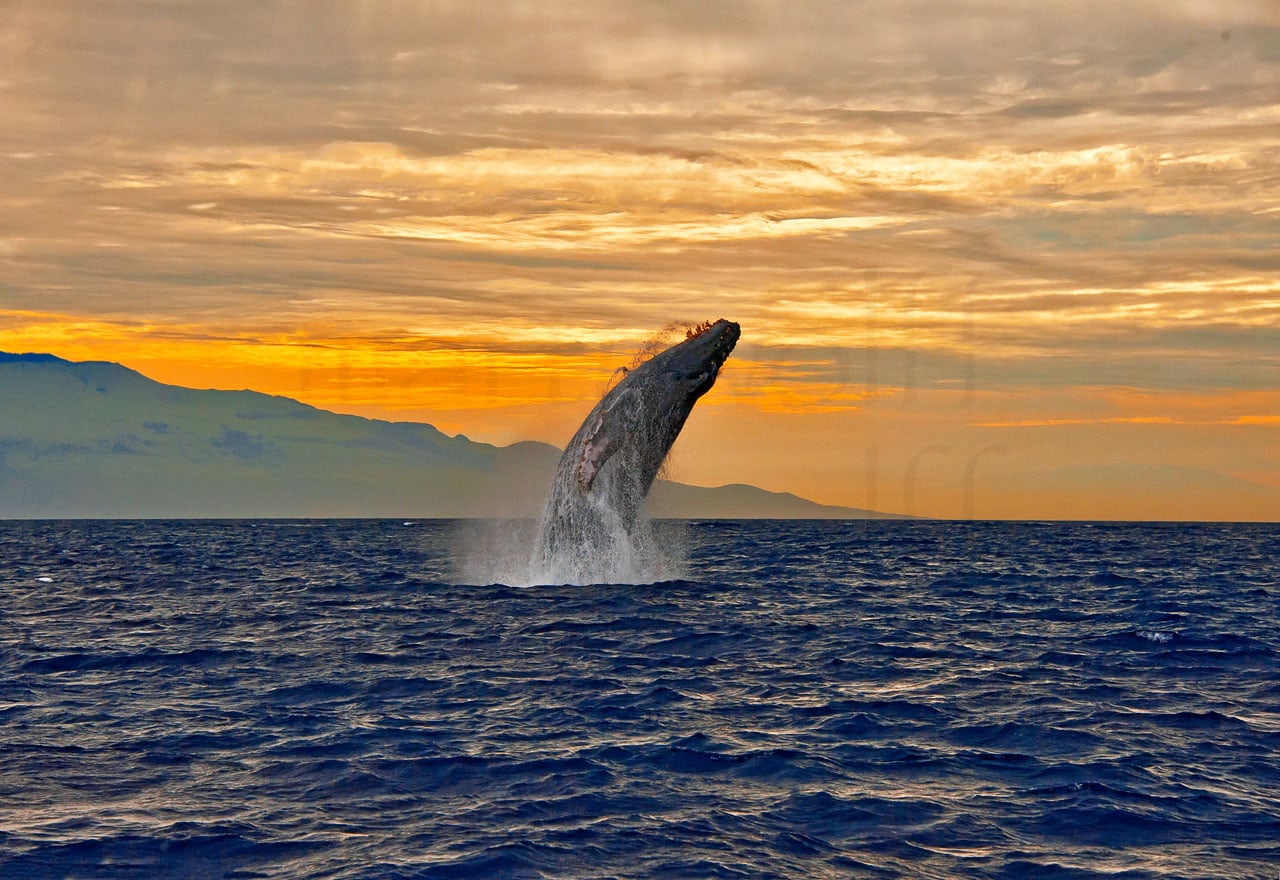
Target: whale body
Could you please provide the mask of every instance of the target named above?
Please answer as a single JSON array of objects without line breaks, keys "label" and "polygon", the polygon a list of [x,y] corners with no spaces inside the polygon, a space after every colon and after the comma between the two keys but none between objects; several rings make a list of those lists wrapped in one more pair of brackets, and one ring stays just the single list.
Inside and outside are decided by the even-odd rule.
[{"label": "whale body", "polygon": [[617,570],[618,556],[633,553],[646,538],[640,527],[643,503],[667,455],[698,399],[710,390],[740,335],[739,324],[722,319],[690,330],[686,339],[627,371],[591,411],[562,453],[541,523],[540,550],[543,566],[567,575],[561,579],[581,582],[593,572]]}]

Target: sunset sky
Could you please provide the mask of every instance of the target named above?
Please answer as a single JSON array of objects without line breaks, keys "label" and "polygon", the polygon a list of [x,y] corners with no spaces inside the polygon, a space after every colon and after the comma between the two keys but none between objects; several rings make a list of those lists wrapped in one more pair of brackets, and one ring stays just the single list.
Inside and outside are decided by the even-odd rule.
[{"label": "sunset sky", "polygon": [[279,393],[339,412],[422,422],[488,442],[566,441],[616,369],[670,325],[725,317],[742,323],[742,340],[713,391],[699,404],[673,454],[671,477],[704,486],[742,481],[835,504],[944,517],[1280,519],[1280,5],[1273,0],[897,2],[265,2],[17,1],[0,15],[0,350],[117,361],[165,383]]}]

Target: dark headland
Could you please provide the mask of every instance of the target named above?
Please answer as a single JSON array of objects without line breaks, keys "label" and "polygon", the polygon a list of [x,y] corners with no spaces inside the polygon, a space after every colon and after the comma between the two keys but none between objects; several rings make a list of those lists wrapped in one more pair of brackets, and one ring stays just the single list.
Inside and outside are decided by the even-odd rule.
[{"label": "dark headland", "polygon": [[[384,421],[328,412],[288,398],[251,391],[196,390],[157,382],[116,363],[72,362],[47,354],[0,354],[0,518],[499,517],[537,516],[561,452],[551,445],[529,441],[501,447],[445,434],[427,423]],[[829,506],[743,484],[710,488],[659,480],[650,496],[649,509],[652,516],[675,518],[896,518],[891,515],[853,508]]]}]

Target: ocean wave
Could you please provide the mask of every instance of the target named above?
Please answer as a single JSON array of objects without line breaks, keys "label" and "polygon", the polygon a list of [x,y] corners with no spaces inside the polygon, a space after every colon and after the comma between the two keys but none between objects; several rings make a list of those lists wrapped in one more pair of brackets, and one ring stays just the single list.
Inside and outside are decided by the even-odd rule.
[{"label": "ocean wave", "polygon": [[0,877],[271,878],[354,880],[464,876],[588,878],[696,877],[1249,878],[1270,876],[1280,832],[1276,663],[1280,642],[1275,605],[1280,539],[1272,528],[1198,525],[716,522],[688,526],[685,577],[637,586],[460,584],[450,560],[458,523],[340,522],[301,523],[0,523],[0,751]]}]

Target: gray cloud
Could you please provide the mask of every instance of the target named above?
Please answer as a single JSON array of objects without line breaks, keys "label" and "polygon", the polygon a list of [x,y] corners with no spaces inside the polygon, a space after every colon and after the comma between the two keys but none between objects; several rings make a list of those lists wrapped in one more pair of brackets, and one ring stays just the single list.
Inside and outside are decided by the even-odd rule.
[{"label": "gray cloud", "polygon": [[[1054,389],[1113,386],[1169,391],[1209,392],[1233,389],[1267,391],[1280,386],[1280,356],[1274,331],[1262,328],[1202,327],[1101,335],[1071,340],[1027,334],[1015,339],[988,340],[984,334],[970,340],[972,349],[927,351],[903,347],[746,346],[737,355],[738,359],[773,365],[772,374],[790,381],[845,385],[907,394],[917,390],[979,390]],[[1010,342],[1018,342],[1020,350],[1009,348]]]},{"label": "gray cloud", "polygon": [[[844,306],[875,298],[879,329],[931,331],[955,343],[958,321],[971,321],[1001,343],[1012,342],[1011,316],[1059,314],[1072,332],[1053,344],[1091,355],[1083,313],[1159,300],[1168,315],[1185,306],[1206,356],[1226,358],[1238,339],[1215,332],[1223,322],[1246,334],[1275,298],[1262,284],[1237,286],[1231,317],[1221,317],[1221,295],[1194,292],[1203,278],[1274,273],[1279,156],[1274,145],[1274,84],[1280,71],[1280,16],[1272,3],[946,3],[767,2],[555,4],[244,3],[110,3],[16,3],[1,30],[0,96],[15,121],[0,132],[0,195],[10,307],[211,326],[217,336],[241,319],[286,329],[316,315],[381,314],[390,337],[402,337],[413,321],[484,319],[627,328],[661,323],[669,313],[734,312],[765,326],[791,321],[780,302]],[[425,170],[412,164],[505,152],[536,157],[554,148],[569,165],[584,153],[638,162],[618,177],[498,180],[483,162]],[[307,170],[331,143],[386,143],[387,161]],[[888,217],[890,225],[781,237],[781,222]],[[643,245],[604,247],[600,237],[610,221],[651,229]],[[765,219],[738,236],[702,237],[675,224],[730,225],[753,212]],[[1073,166],[1054,157],[1118,144],[1130,152]],[[841,166],[833,148],[861,143],[868,165]],[[396,223],[426,228],[420,239],[397,238]],[[994,152],[1027,163],[1023,171],[985,158]],[[1113,335],[1137,339],[1129,322],[1116,321]],[[654,168],[671,178],[653,186]]]},{"label": "gray cloud", "polygon": [[31,113],[41,106],[46,135],[141,137],[262,142],[344,129],[356,133],[388,123],[494,136],[503,116],[514,131],[554,138],[555,130],[529,130],[505,110],[572,93],[576,103],[586,97],[602,111],[618,109],[612,98],[666,101],[670,106],[645,120],[660,131],[712,108],[733,92],[773,92],[855,110],[880,111],[907,123],[915,105],[970,111],[1013,107],[1012,117],[1142,107],[1141,113],[1167,112],[1208,100],[1234,100],[1237,106],[1265,106],[1280,56],[1280,19],[1267,2],[1223,4],[1211,14],[1191,3],[919,3],[896,4],[792,3],[527,5],[358,3],[354,2],[185,4],[117,2],[86,11],[75,3],[19,3],[5,33],[11,52],[4,71],[12,93]]}]

